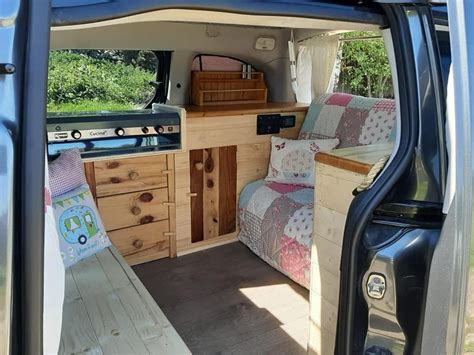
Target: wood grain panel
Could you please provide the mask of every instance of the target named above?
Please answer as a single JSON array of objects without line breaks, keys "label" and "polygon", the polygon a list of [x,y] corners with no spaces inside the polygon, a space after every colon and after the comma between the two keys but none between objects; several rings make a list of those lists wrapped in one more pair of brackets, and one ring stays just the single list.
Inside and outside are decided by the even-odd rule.
[{"label": "wood grain panel", "polygon": [[353,166],[348,166],[348,170],[332,166],[333,161],[327,163],[316,159],[315,201],[313,238],[311,258],[311,289],[310,314],[311,320],[310,339],[307,353],[314,354],[334,353],[335,335],[336,331],[340,276],[340,262],[346,215],[353,198],[352,190],[364,180],[365,175],[355,172]]},{"label": "wood grain panel", "polygon": [[315,155],[315,160],[326,165],[353,172],[366,175],[377,161],[382,157],[391,154],[393,150],[393,143],[387,143],[385,144],[377,144],[373,145],[352,147],[339,149],[327,152],[320,152]]},{"label": "wood grain panel", "polygon": [[220,210],[219,201],[219,192],[220,194],[219,185],[219,173],[220,169],[219,152],[220,148],[204,149],[204,165],[203,198],[203,206],[201,207],[203,211],[203,220],[204,240],[214,238],[219,236],[219,208]]},{"label": "wood grain panel", "polygon": [[[202,149],[235,145],[261,143],[270,142],[271,135],[256,135],[257,123],[256,115],[237,115],[233,116],[199,117],[188,120],[187,133],[187,145],[188,149]],[[278,135],[280,137],[296,139],[305,116],[305,112],[292,112],[296,118],[295,127],[282,129]]]},{"label": "wood grain panel", "polygon": [[134,265],[149,261],[158,259],[169,256],[170,237],[163,233],[169,232],[169,224],[168,220],[165,220],[143,225],[126,228],[108,232],[108,235],[114,245],[121,253],[130,265]]},{"label": "wood grain panel", "polygon": [[189,350],[161,310],[140,281],[123,259],[116,249],[112,246],[99,253],[92,256],[66,270],[66,295],[63,314],[64,315],[59,354],[64,355],[85,353],[90,354],[190,354]]},{"label": "wood grain panel", "polygon": [[86,162],[88,163],[84,163],[84,169],[86,180],[89,186],[91,192],[95,201],[96,201],[97,197],[95,174],[94,162]]},{"label": "wood grain panel", "polygon": [[126,159],[121,159],[102,161],[98,161],[94,163],[97,194],[98,197],[107,196],[148,189],[152,189],[166,187],[168,183],[167,168],[167,160],[166,155],[149,156]]},{"label": "wood grain panel", "polygon": [[203,205],[203,194],[204,188],[203,184],[204,174],[204,150],[191,150],[189,153],[190,181],[190,192],[197,195],[190,197],[191,201],[191,239],[192,243],[204,240],[204,233],[203,220],[204,216]]},{"label": "wood grain panel", "polygon": [[301,112],[306,113],[308,106],[307,104],[296,103],[292,102],[285,103],[285,102],[270,102],[262,104],[244,104],[228,105],[224,107],[219,105],[202,107],[203,106],[191,105],[185,106],[187,118],[223,116],[245,115],[252,114],[278,113]]},{"label": "wood grain panel", "polygon": [[98,201],[98,207],[107,230],[109,231],[136,225],[144,224],[166,219],[168,218],[168,206],[162,203],[168,201],[168,191],[165,187],[164,189],[157,189],[99,198]]},{"label": "wood grain panel", "polygon": [[239,195],[241,190],[249,183],[256,180],[264,178],[267,175],[271,149],[271,145],[269,141],[264,143],[246,144],[237,146],[237,190]]},{"label": "wood grain panel", "polygon": [[334,210],[325,207],[319,204],[314,204],[314,233],[318,235],[323,236],[327,239],[336,244],[342,247],[342,242],[344,230],[346,219],[346,215]]},{"label": "wood grain panel", "polygon": [[237,201],[237,146],[219,147],[219,218],[219,229],[218,234],[222,235],[234,232],[236,229]]}]

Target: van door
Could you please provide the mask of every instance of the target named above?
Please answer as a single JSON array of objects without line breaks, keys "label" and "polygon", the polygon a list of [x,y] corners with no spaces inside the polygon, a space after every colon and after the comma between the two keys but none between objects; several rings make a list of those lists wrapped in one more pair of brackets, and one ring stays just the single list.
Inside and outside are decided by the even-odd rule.
[{"label": "van door", "polygon": [[458,1],[448,1],[449,13],[449,37],[452,62],[448,87],[448,121],[449,159],[452,163],[449,167],[449,190],[445,200],[444,209],[447,214],[438,245],[433,256],[430,275],[424,322],[426,324],[423,334],[422,354],[444,353],[449,354],[471,353],[474,349],[474,269],[474,253],[472,240],[473,166],[473,116],[474,90],[472,84],[474,77],[474,37],[471,24],[474,4],[471,0],[460,0]]},{"label": "van door", "polygon": [[0,354],[42,354],[43,257],[44,177],[45,121],[47,66],[49,43],[49,23],[50,3],[46,0],[0,0],[0,213]]},{"label": "van door", "polygon": [[399,145],[390,163],[371,187],[354,198],[347,217],[341,263],[341,275],[336,354],[404,354],[421,353],[425,308],[432,257],[439,239],[445,216],[442,212],[446,184],[447,160],[445,129],[446,96],[435,26],[446,22],[443,16],[435,18],[434,12],[443,12],[441,8],[419,1],[415,4],[384,1],[382,7],[386,13],[391,31],[397,66],[397,73],[400,131]]}]

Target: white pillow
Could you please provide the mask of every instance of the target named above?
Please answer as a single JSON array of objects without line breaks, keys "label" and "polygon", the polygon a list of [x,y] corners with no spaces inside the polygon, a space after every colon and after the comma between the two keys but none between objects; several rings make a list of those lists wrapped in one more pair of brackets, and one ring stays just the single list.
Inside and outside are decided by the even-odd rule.
[{"label": "white pillow", "polygon": [[271,141],[272,146],[270,162],[266,181],[314,187],[314,178],[315,170],[314,154],[320,151],[328,151],[334,149],[340,143],[338,138],[330,139],[296,140],[291,140],[272,136]]}]

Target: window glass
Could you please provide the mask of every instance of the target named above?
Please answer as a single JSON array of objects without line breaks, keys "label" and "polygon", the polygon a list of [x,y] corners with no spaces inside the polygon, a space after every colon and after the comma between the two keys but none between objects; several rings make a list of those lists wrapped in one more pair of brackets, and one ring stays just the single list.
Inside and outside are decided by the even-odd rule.
[{"label": "window glass", "polygon": [[340,35],[340,44],[336,63],[334,92],[343,92],[367,97],[394,98],[391,70],[383,39],[379,32],[365,31],[361,31],[344,33]]},{"label": "window glass", "polygon": [[157,76],[158,62],[155,52],[139,50],[86,50],[69,49],[65,50],[55,50],[50,53],[47,97],[48,101],[48,112],[66,112],[135,109],[142,108],[154,98],[156,88],[149,83],[155,81]]}]

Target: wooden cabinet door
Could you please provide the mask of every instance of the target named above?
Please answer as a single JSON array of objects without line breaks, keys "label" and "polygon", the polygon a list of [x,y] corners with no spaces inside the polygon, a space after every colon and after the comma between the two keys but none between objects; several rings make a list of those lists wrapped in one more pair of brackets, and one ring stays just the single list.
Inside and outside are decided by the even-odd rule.
[{"label": "wooden cabinet door", "polygon": [[196,242],[217,237],[236,231],[237,179],[237,162],[236,160],[237,146],[228,146],[226,147],[213,148],[194,150],[190,151],[189,157],[190,161],[190,186],[192,194],[191,201],[191,232],[192,242]]}]

